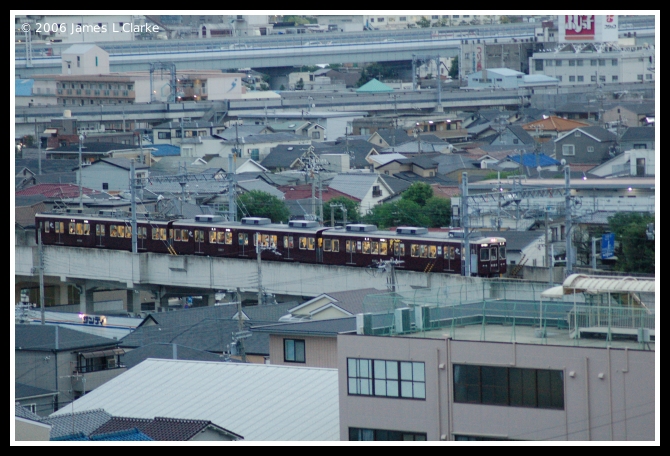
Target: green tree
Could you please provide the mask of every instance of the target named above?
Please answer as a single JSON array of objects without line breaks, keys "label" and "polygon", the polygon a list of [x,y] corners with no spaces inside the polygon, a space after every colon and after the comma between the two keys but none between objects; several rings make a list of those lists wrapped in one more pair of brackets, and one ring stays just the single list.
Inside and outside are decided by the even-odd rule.
[{"label": "green tree", "polygon": [[449,77],[452,79],[457,79],[459,75],[459,63],[458,56],[455,56],[452,60],[451,67],[450,65],[449,72]]},{"label": "green tree", "polygon": [[426,202],[433,196],[433,191],[432,187],[428,184],[421,182],[415,182],[406,190],[402,194],[402,200],[408,200],[413,201],[422,207],[425,206]]},{"label": "green tree", "polygon": [[[341,204],[347,209],[347,223],[356,223],[360,222],[360,205],[359,203],[345,197],[337,197],[323,203],[324,225],[330,226],[331,205]],[[343,220],[343,211],[339,208],[334,208],[333,213],[336,225],[339,221]]]},{"label": "green tree", "polygon": [[637,273],[655,273],[655,242],[652,240],[648,240],[646,234],[647,224],[652,223],[656,220],[653,215],[648,213],[628,212],[619,212],[608,219],[609,227],[615,235],[615,241],[619,244],[616,254],[618,259],[615,268],[618,271]]},{"label": "green tree", "polygon": [[421,16],[423,17],[416,22],[417,26],[421,27],[422,28],[426,28],[430,27],[431,23],[429,19],[424,16]]},{"label": "green tree", "polygon": [[451,225],[451,203],[450,199],[436,196],[433,196],[427,200],[424,208],[424,212],[428,217],[430,221],[429,227],[446,227]]},{"label": "green tree", "polygon": [[294,15],[290,15],[288,16],[284,16],[283,18],[283,22],[292,23],[294,23],[294,25],[302,25],[311,23],[313,22],[309,19],[303,16]]},{"label": "green tree", "polygon": [[370,213],[363,217],[365,222],[377,225],[381,229],[397,226],[419,226],[423,227],[428,226],[430,220],[420,205],[413,201],[405,199],[401,199],[400,201],[381,204],[373,207]]},{"label": "green tree", "polygon": [[238,201],[238,219],[246,216],[270,218],[273,223],[288,222],[290,213],[284,202],[275,196],[265,192],[257,190],[254,190],[240,195]]},{"label": "green tree", "polygon": [[360,87],[376,77],[376,79],[387,78],[397,76],[397,71],[391,67],[385,66],[379,63],[372,63],[374,64],[367,65],[362,71],[359,79],[356,84],[356,87]]}]

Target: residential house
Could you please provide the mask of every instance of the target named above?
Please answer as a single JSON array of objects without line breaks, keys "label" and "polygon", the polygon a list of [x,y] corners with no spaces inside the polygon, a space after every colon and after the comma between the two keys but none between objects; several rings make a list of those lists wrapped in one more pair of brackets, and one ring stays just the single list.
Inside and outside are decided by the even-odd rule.
[{"label": "residential house", "polygon": [[[88,137],[84,141],[81,148],[82,163],[92,162],[102,158],[110,158],[120,154],[138,158],[138,162],[147,157],[148,149],[143,149],[138,146],[128,144],[99,142],[87,142]],[[79,155],[79,146],[76,142],[69,145],[62,145],[46,151],[45,154],[48,160],[74,159],[78,159]]]},{"label": "residential house", "polygon": [[55,407],[58,403],[58,391],[48,390],[28,385],[15,381],[14,398],[17,406],[20,406],[41,417],[47,416],[55,411]]},{"label": "residential house", "polygon": [[598,164],[602,163],[615,155],[616,151],[616,135],[600,127],[592,126],[594,127],[580,127],[554,140],[555,158],[560,161],[565,160],[567,164]]},{"label": "residential house", "polygon": [[[94,162],[87,166],[81,166],[81,172],[82,186],[92,189],[107,192],[114,192],[129,191],[132,177],[130,174],[131,168],[131,161],[124,158],[103,158]],[[135,163],[135,179],[147,179],[149,176],[149,168],[146,164]]]},{"label": "residential house", "polygon": [[371,134],[366,140],[380,149],[385,149],[396,145],[397,144],[402,144],[411,141],[412,137],[408,134],[406,130],[401,128],[384,129],[380,128]]},{"label": "residential house", "polygon": [[623,133],[619,141],[619,151],[625,151],[633,149],[642,149],[655,150],[655,126],[649,127],[628,127]]},{"label": "residential house", "polygon": [[50,434],[50,440],[62,438],[72,435],[76,433],[80,433],[85,436],[89,435],[112,418],[111,414],[100,408],[73,411],[71,407],[65,407],[69,409],[69,413],[62,415],[55,416],[53,415],[42,419],[41,422],[51,427]]},{"label": "residential house", "polygon": [[165,144],[177,145],[181,144],[181,139],[194,138],[194,137],[218,135],[225,131],[226,127],[220,123],[196,121],[171,121],[162,123],[153,127],[152,132],[154,145]]},{"label": "residential house", "polygon": [[325,128],[317,123],[300,120],[296,121],[290,121],[279,123],[273,123],[267,124],[272,131],[278,133],[292,133],[298,135],[307,137],[314,141],[317,141],[321,142],[326,140],[326,133]]},{"label": "residential house", "polygon": [[600,120],[603,109],[603,105],[600,100],[596,98],[594,93],[593,97],[586,102],[573,102],[562,105],[554,109],[555,116],[568,120],[580,121],[595,125]]},{"label": "residential house", "polygon": [[270,351],[269,364],[278,365],[333,368],[337,368],[337,334],[344,332],[355,333],[356,329],[356,316],[351,316],[312,321],[296,322],[253,327],[253,332],[264,332],[270,335]]},{"label": "residential house", "polygon": [[224,362],[225,358],[221,355],[202,350],[184,346],[173,343],[151,343],[129,350],[121,356],[121,362],[129,369],[139,364],[148,358],[161,359],[170,359],[191,360]]},{"label": "residential house", "polygon": [[41,417],[22,406],[16,403],[15,408],[14,431],[14,441],[20,442],[25,441],[48,441],[51,429],[50,425],[41,422]]},{"label": "residential house", "polygon": [[[629,149],[624,151],[620,154],[602,164],[594,167],[589,170],[589,174],[600,177],[641,176],[655,176],[655,171],[656,151],[652,149]],[[648,127],[639,127],[642,128],[650,128]]]},{"label": "residential house", "polygon": [[548,117],[521,125],[523,129],[538,142],[546,142],[553,139],[577,128],[590,126],[590,124],[574,120],[566,119],[556,116],[548,116]]},{"label": "residential house", "polygon": [[642,101],[638,102],[625,102],[615,103],[609,106],[603,113],[602,119],[606,124],[613,125],[619,124],[623,126],[634,127],[646,126],[653,122],[655,117],[655,103],[652,101]]},{"label": "residential house", "polygon": [[[337,369],[278,366],[274,365],[147,359],[114,382],[107,384],[106,388],[94,390],[73,404],[74,409],[83,411],[101,408],[114,416],[145,418],[163,417],[210,421],[221,428],[230,429],[248,441],[339,441],[339,400]],[[66,416],[71,412],[67,408],[55,412],[54,416]],[[161,387],[157,389],[154,381],[161,378]],[[243,385],[247,393],[242,393],[236,385]],[[213,387],[218,384],[223,384],[231,387]]]},{"label": "residential house", "polygon": [[[403,158],[396,158],[386,161],[375,168],[375,171],[381,174],[395,176],[399,173],[412,173],[420,177],[427,178],[436,176],[438,171],[438,163],[432,158],[438,155],[437,154],[420,154],[415,155],[410,158],[406,158],[400,154],[391,154],[398,155]],[[387,154],[381,154],[373,159],[386,157]]]},{"label": "residential house", "polygon": [[366,296],[372,294],[380,294],[382,291],[372,288],[363,289],[343,292],[335,292],[326,294],[322,294],[288,310],[289,313],[278,319],[284,322],[299,322],[341,318],[347,318],[363,311],[363,301]]},{"label": "residential house", "polygon": [[245,440],[242,436],[215,424],[211,421],[207,420],[158,417],[154,418],[141,418],[119,417],[114,416],[90,434],[90,440],[101,440],[102,435],[135,429],[144,434],[154,441],[232,441]]},{"label": "residential house", "polygon": [[329,187],[360,200],[360,207],[361,215],[367,214],[373,207],[394,194],[388,184],[383,180],[379,174],[373,173],[346,173],[336,175],[330,183]]},{"label": "residential house", "polygon": [[73,400],[93,390],[126,370],[119,361],[119,357],[124,351],[118,348],[118,341],[53,325],[25,324],[17,324],[15,335],[15,378],[27,385],[46,390],[58,392],[57,401],[54,406],[56,410]]},{"label": "residential house", "polygon": [[525,148],[530,148],[534,147],[535,141],[521,125],[509,125],[503,130],[491,141],[490,145],[511,145],[518,149]]}]

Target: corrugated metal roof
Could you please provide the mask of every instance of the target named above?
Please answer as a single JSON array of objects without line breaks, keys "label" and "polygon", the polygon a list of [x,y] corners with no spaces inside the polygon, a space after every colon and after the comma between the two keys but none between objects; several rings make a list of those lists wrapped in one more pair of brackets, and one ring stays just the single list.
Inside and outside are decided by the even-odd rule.
[{"label": "corrugated metal roof", "polygon": [[[172,418],[208,420],[221,427],[233,430],[251,441],[339,441],[339,398],[337,369],[277,366],[268,365],[149,359],[95,389],[73,403],[75,411],[102,407],[115,416],[128,416],[140,418],[153,418],[157,416]],[[51,416],[68,416],[72,406],[65,406]]]},{"label": "corrugated metal roof", "polygon": [[329,187],[346,194],[362,200],[368,193],[375,182],[377,182],[378,176],[377,174],[367,173],[360,173],[356,174],[338,174],[330,183]]},{"label": "corrugated metal roof", "polygon": [[633,292],[637,293],[644,292],[651,293],[655,292],[655,279],[651,279],[632,277],[614,277],[592,276],[577,274],[573,274],[566,278],[563,284],[564,291],[567,293],[579,292],[596,293],[620,293]]}]

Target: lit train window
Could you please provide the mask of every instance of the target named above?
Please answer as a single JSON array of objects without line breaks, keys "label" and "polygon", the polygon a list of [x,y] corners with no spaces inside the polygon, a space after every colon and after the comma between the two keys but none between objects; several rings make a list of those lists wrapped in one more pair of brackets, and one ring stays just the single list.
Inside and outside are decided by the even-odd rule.
[{"label": "lit train window", "polygon": [[495,247],[493,247],[489,250],[491,250],[490,257],[491,261],[493,261],[497,260],[497,248]]},{"label": "lit train window", "polygon": [[69,234],[74,234],[75,232],[75,224],[73,223],[69,223]]},{"label": "lit train window", "polygon": [[181,241],[181,231],[183,230],[178,229],[174,229],[174,240],[177,241]]},{"label": "lit train window", "polygon": [[420,247],[420,257],[422,258],[426,258],[428,253],[428,246],[422,245]]},{"label": "lit train window", "polygon": [[330,239],[326,239],[324,243],[324,251],[327,252],[331,252],[332,248],[332,242]]},{"label": "lit train window", "polygon": [[225,235],[225,243],[228,245],[232,245],[233,241],[233,236],[232,232],[226,232]]},{"label": "lit train window", "polygon": [[81,223],[76,223],[75,228],[76,234],[79,235],[83,235],[83,224]]},{"label": "lit train window", "polygon": [[145,227],[140,227],[138,228],[139,232],[139,236],[143,239],[146,239],[147,237],[147,228]]},{"label": "lit train window", "polygon": [[203,242],[204,240],[204,232],[200,230],[195,230],[194,233],[194,238],[195,242]]},{"label": "lit train window", "polygon": [[432,245],[428,247],[428,257],[431,258],[436,258],[437,254],[437,247],[433,245]]},{"label": "lit train window", "polygon": [[500,259],[505,259],[506,257],[506,247],[500,245],[499,250]]},{"label": "lit train window", "polygon": [[315,248],[315,238],[308,238],[308,249],[310,250],[314,250]]},{"label": "lit train window", "polygon": [[483,261],[489,261],[490,257],[488,248],[482,248],[480,252],[480,260]]},{"label": "lit train window", "polygon": [[362,244],[362,253],[365,254],[370,254],[370,248],[371,250],[370,241],[363,241]]},{"label": "lit train window", "polygon": [[113,237],[117,237],[117,229],[116,225],[110,225],[110,236]]},{"label": "lit train window", "polygon": [[294,247],[293,242],[293,237],[291,236],[284,236],[283,244],[285,249],[291,249]]},{"label": "lit train window", "polygon": [[161,240],[165,241],[167,238],[166,233],[167,235],[167,229],[165,228],[159,228],[159,236],[160,240]]},{"label": "lit train window", "polygon": [[130,226],[126,226],[125,235],[126,238],[131,238],[132,236],[132,227]]},{"label": "lit train window", "polygon": [[378,255],[379,253],[379,242],[375,241],[371,242],[371,253],[374,254]]},{"label": "lit train window", "polygon": [[226,243],[225,242],[225,233],[223,232],[217,232],[217,243],[222,244]]},{"label": "lit train window", "polygon": [[404,243],[397,243],[397,241],[394,245],[394,255],[397,256],[405,256],[405,248]]},{"label": "lit train window", "polygon": [[99,236],[105,236],[105,225],[100,224],[96,224],[96,235]]},{"label": "lit train window", "polygon": [[184,241],[184,242],[188,241],[189,235],[188,230],[184,229],[182,231],[182,241]]},{"label": "lit train window", "polygon": [[387,242],[380,242],[380,255],[387,255],[387,250],[388,252],[387,246]]},{"label": "lit train window", "polygon": [[152,240],[157,240],[159,239],[159,235],[158,228],[152,228]]},{"label": "lit train window", "polygon": [[332,251],[335,252],[339,252],[339,240],[333,240],[332,243]]},{"label": "lit train window", "polygon": [[244,245],[244,246],[248,245],[248,234],[246,233],[239,233],[238,235],[238,239],[239,245]]},{"label": "lit train window", "polygon": [[411,257],[419,257],[419,245],[413,244],[411,244]]},{"label": "lit train window", "polygon": [[300,237],[299,240],[299,249],[304,250],[307,248],[307,238],[305,237]]},{"label": "lit train window", "polygon": [[214,231],[210,231],[209,234],[209,243],[211,244],[215,244],[217,241],[217,233]]},{"label": "lit train window", "polygon": [[64,233],[65,222],[56,222],[56,232],[62,234]]},{"label": "lit train window", "polygon": [[347,240],[345,246],[347,254],[348,253],[354,253],[355,251],[355,241],[349,240]]}]

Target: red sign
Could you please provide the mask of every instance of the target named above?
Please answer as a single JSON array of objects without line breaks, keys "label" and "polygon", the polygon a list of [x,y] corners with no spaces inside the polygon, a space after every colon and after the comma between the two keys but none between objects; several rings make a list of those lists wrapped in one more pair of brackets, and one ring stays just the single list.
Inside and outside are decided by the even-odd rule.
[{"label": "red sign", "polygon": [[[565,15],[565,40],[591,40],[595,39],[595,15]],[[611,18],[608,15],[608,20]]]}]

